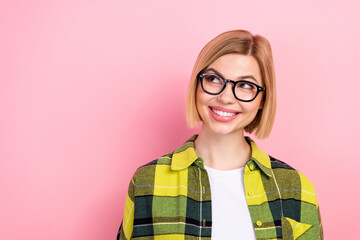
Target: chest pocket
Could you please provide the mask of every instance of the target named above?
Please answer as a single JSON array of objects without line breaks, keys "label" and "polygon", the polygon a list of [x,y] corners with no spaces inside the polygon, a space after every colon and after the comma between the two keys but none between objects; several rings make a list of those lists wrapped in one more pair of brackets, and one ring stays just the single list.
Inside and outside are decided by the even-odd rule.
[{"label": "chest pocket", "polygon": [[282,239],[287,240],[296,240],[312,227],[312,225],[298,222],[290,218],[284,217],[281,218],[282,231],[283,237]]}]

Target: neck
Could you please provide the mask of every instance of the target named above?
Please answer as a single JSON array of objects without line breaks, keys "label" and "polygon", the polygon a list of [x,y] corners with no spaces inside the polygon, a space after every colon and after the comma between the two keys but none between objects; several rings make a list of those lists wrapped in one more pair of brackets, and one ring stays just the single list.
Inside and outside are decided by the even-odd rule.
[{"label": "neck", "polygon": [[204,161],[205,165],[215,169],[225,170],[229,170],[243,167],[246,163],[251,157],[251,147],[246,141],[244,137],[243,130],[236,132],[228,134],[218,134],[213,132],[204,125],[203,124],[199,135],[195,141],[195,149],[197,156],[201,157]]}]

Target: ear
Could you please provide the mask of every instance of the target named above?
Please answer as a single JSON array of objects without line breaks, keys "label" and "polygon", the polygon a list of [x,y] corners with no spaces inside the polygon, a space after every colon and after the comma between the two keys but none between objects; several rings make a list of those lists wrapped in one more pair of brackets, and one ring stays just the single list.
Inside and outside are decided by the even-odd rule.
[{"label": "ear", "polygon": [[262,99],[259,106],[259,110],[262,110],[264,106],[265,101],[263,100],[265,99]]},{"label": "ear", "polygon": [[259,110],[262,110],[264,108],[266,97],[266,93],[265,91],[264,94],[262,94],[261,98],[262,96],[261,101],[259,106]]}]

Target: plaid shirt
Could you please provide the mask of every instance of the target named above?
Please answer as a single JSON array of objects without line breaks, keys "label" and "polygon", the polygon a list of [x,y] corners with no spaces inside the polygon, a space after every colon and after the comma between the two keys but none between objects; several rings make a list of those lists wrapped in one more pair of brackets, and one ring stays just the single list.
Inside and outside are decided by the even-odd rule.
[{"label": "plaid shirt", "polygon": [[[157,240],[168,239],[211,239],[212,214],[211,203],[211,192],[209,178],[202,159],[196,156],[193,143],[198,135],[194,135],[175,151],[161,157],[137,169],[130,183],[126,200],[123,220],[118,233],[117,239],[153,239]],[[252,148],[252,157],[246,164],[244,168],[244,180],[246,199],[257,239],[292,239],[307,240],[323,239],[323,234],[319,209],[313,186],[307,177],[283,162],[273,158],[262,151],[250,138],[246,137]]]}]

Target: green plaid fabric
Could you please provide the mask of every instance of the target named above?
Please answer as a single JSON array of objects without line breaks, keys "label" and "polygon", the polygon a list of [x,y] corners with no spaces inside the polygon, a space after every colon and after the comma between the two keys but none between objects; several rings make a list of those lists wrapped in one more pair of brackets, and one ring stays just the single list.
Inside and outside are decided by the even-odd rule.
[{"label": "green plaid fabric", "polygon": [[[118,234],[117,239],[153,239],[157,240],[166,239],[211,239],[212,216],[211,211],[211,192],[209,179],[202,159],[196,156],[194,148],[194,142],[198,135],[194,135],[176,150],[139,168],[131,180],[126,199],[124,215]],[[313,186],[307,177],[283,162],[273,158],[262,151],[250,138],[246,137],[252,149],[252,156],[245,166],[244,173],[244,179],[246,198],[253,225],[257,239],[291,239],[306,240],[323,239],[323,234],[319,209]]]}]

